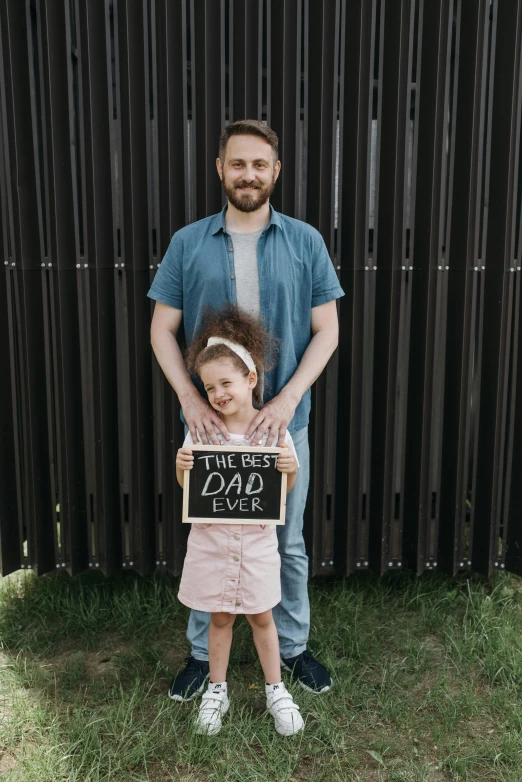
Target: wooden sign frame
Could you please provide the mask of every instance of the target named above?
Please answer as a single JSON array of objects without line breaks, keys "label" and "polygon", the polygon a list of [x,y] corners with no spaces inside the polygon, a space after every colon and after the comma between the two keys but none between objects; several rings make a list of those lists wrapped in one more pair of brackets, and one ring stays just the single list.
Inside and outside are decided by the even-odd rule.
[{"label": "wooden sign frame", "polygon": [[[249,518],[231,519],[216,517],[189,517],[188,513],[190,490],[190,478],[193,470],[185,470],[184,475],[182,517],[182,523],[226,524],[273,525],[285,525],[287,487],[287,473],[281,473],[281,484],[280,515],[279,519],[269,519]],[[269,454],[280,453],[283,449],[276,447],[257,446],[253,447],[243,446],[229,446],[201,445],[188,445],[194,452],[238,452]]]}]

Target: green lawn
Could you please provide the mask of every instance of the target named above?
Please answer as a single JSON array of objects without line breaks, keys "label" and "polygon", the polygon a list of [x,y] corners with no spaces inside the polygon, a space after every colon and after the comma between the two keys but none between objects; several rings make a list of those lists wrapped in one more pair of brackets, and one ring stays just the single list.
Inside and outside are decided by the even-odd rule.
[{"label": "green lawn", "polygon": [[130,573],[111,580],[94,573],[73,580],[63,573],[41,578],[15,575],[0,581],[0,779],[12,782],[135,782],[174,780],[185,782],[339,781],[436,782],[455,780],[522,782],[522,581],[503,573],[488,581],[477,576],[453,580],[433,573],[419,579],[403,573],[380,579],[368,575],[312,584],[312,651],[331,668],[336,683],[330,693],[315,697],[294,686],[293,691],[307,724],[301,737],[280,738],[264,708],[263,679],[245,619],[237,621],[229,680],[231,707],[220,735],[212,738],[196,736],[191,728],[196,704],[176,704],[165,697],[169,682],[188,651],[184,636],[187,611],[177,600],[177,580],[167,577],[139,578]]}]

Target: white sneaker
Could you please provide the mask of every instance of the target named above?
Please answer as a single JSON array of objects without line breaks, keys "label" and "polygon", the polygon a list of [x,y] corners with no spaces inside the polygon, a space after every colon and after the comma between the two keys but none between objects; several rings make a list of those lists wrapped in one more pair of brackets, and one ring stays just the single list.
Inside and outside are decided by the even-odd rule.
[{"label": "white sneaker", "polygon": [[267,709],[273,717],[276,731],[281,735],[288,736],[293,735],[302,730],[304,726],[304,722],[300,712],[299,707],[295,702],[283,683],[276,685],[268,685],[265,687],[267,698]]},{"label": "white sneaker", "polygon": [[198,715],[195,721],[196,732],[199,734],[214,735],[220,732],[222,725],[222,717],[228,710],[230,705],[227,693],[227,686],[222,684],[210,684],[207,690],[203,695]]}]

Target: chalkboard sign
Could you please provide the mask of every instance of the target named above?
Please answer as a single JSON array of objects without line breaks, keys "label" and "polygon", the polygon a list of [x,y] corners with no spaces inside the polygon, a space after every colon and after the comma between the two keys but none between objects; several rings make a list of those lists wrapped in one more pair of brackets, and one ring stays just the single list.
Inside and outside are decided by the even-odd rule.
[{"label": "chalkboard sign", "polygon": [[244,447],[191,445],[195,461],[193,468],[184,472],[183,523],[197,522],[227,524],[285,524],[285,517],[287,476],[277,470],[277,458],[282,449],[275,447]]}]

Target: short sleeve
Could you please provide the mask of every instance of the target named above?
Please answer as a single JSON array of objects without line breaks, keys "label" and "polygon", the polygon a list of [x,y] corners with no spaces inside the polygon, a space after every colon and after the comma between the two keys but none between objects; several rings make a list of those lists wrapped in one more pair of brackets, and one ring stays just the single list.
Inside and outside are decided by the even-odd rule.
[{"label": "short sleeve", "polygon": [[163,303],[176,309],[183,310],[183,272],[182,268],[183,252],[182,241],[178,232],[173,236],[169,246],[154,278],[152,285],[147,295],[152,299]]},{"label": "short sleeve", "polygon": [[344,292],[340,285],[331,260],[322,236],[315,230],[313,240],[314,240],[312,262],[312,308],[344,296]]}]

